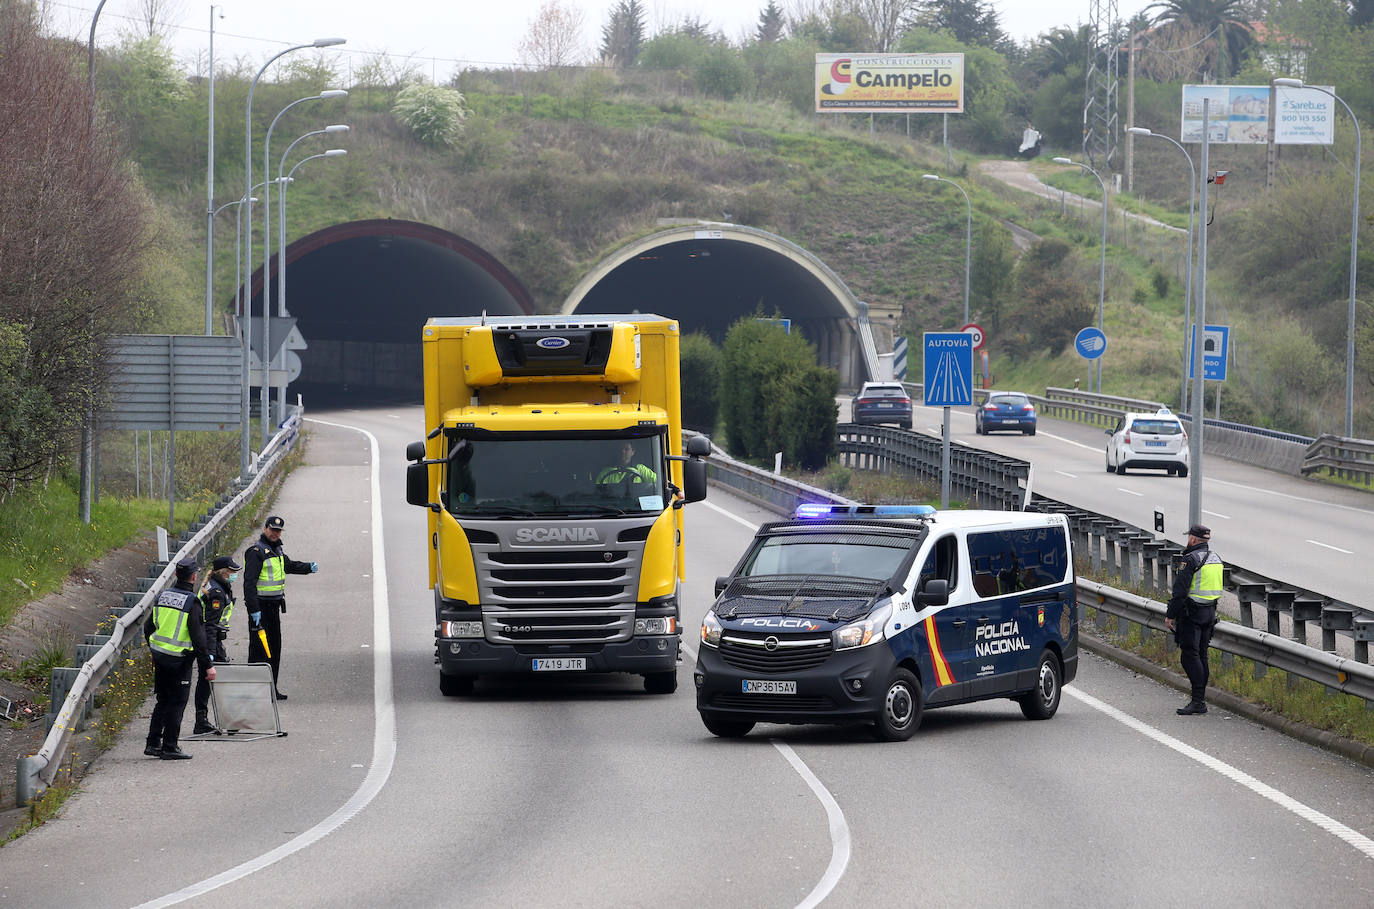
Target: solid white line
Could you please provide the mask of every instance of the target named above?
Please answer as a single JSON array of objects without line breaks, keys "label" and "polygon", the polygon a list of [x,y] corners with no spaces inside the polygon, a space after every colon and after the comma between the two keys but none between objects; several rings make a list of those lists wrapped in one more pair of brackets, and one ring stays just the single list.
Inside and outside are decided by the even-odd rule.
[{"label": "solid white line", "polygon": [[1370,509],[1350,506],[1279,492],[1273,490],[1207,477],[1207,483],[1228,486],[1252,492],[1274,496],[1304,503],[1353,512],[1366,515],[1370,514]]},{"label": "solid white line", "polygon": [[1352,829],[1256,779],[1243,771],[1189,745],[1075,688],[1064,688],[1063,692],[1113,718],[1136,731],[1226,777],[1343,840],[1369,858],[1374,859],[1374,841]]},{"label": "solid white line", "polygon": [[363,782],[348,801],[323,821],[276,848],[216,875],[144,904],[138,908],[170,906],[204,894],[257,872],[319,841],[353,818],[374,799],[389,778],[395,758],[395,715],[391,671],[391,646],[381,510],[379,445],[375,436],[362,428],[310,418],[308,422],[358,431],[366,436],[370,444],[371,469],[372,573],[373,584],[374,736],[371,766]]},{"label": "solid white line", "polygon": [[1309,539],[1305,542],[1321,547],[1345,554],[1353,554],[1352,551],[1337,547],[1314,540]]},{"label": "solid white line", "polygon": [[1103,450],[1103,445],[1092,446],[1045,431],[1042,427],[1037,430],[1037,435],[1047,437],[1067,444],[1076,446],[1090,451],[1099,452]]},{"label": "solid white line", "polygon": [[1064,471],[1056,469],[1054,472],[1068,478],[1075,479],[1079,479],[1078,475],[1074,474]]},{"label": "solid white line", "polygon": [[1203,509],[1202,513],[1215,517],[1228,520],[1231,519],[1231,516],[1216,512]]},{"label": "solid white line", "polygon": [[1119,487],[1116,487],[1118,491],[1139,497],[1143,497],[1145,495],[1143,493],[1136,491]]},{"label": "solid white line", "polygon": [[753,523],[720,507],[709,501],[704,500],[700,503],[724,516],[741,524],[752,531],[757,531],[759,525]]}]

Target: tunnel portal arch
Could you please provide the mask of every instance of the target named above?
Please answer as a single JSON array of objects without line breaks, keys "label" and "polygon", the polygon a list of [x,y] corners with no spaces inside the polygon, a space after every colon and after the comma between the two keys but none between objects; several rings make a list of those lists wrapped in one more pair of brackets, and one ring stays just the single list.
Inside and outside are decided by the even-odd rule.
[{"label": "tunnel portal arch", "polygon": [[[298,352],[302,371],[289,390],[302,393],[313,406],[359,400],[420,400],[422,393],[421,328],[433,316],[526,315],[534,312],[532,297],[517,277],[489,252],[462,236],[425,223],[393,219],[370,219],[333,225],[296,240],[285,249],[286,309],[308,346]],[[254,271],[249,289],[255,320],[261,316],[264,273],[271,282],[272,312],[278,314],[277,285],[278,256],[274,254],[265,267]]]},{"label": "tunnel portal arch", "polygon": [[579,282],[561,306],[564,314],[651,312],[678,320],[683,332],[703,331],[720,343],[731,324],[761,308],[769,316],[776,310],[817,347],[818,361],[839,371],[842,385],[854,385],[867,376],[857,339],[857,318],[864,307],[840,278],[814,254],[783,237],[755,228],[719,222],[676,226],[630,242],[601,261]]}]

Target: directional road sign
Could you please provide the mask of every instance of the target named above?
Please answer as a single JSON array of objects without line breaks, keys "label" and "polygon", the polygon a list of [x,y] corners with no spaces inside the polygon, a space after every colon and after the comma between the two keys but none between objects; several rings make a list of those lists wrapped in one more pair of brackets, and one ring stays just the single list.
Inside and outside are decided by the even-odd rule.
[{"label": "directional road sign", "polygon": [[1091,326],[1080,330],[1075,337],[1075,348],[1079,355],[1089,360],[1095,360],[1102,356],[1107,346],[1107,340],[1105,334],[1099,329]]},{"label": "directional road sign", "polygon": [[[1214,381],[1225,381],[1227,377],[1227,368],[1229,344],[1229,326],[1219,325],[1205,325],[1203,336],[1203,379]],[[1194,374],[1193,366],[1194,358],[1193,340],[1197,331],[1193,326],[1190,330],[1190,345],[1188,359],[1188,375],[1191,380]]]},{"label": "directional road sign", "polygon": [[923,376],[924,402],[925,406],[942,407],[968,406],[972,404],[973,370],[973,336],[966,332],[926,332],[924,336],[924,365]]}]

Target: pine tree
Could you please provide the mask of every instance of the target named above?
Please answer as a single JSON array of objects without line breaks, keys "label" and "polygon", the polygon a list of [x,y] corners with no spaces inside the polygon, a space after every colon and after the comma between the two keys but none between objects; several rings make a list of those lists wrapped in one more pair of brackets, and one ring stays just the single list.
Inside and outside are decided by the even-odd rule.
[{"label": "pine tree", "polygon": [[773,43],[779,40],[782,36],[784,21],[782,10],[777,4],[775,0],[769,0],[768,5],[760,11],[756,35],[758,43],[763,44]]},{"label": "pine tree", "polygon": [[621,0],[612,10],[609,19],[602,29],[603,40],[601,51],[601,58],[621,69],[635,64],[644,41],[644,8],[640,0]]}]

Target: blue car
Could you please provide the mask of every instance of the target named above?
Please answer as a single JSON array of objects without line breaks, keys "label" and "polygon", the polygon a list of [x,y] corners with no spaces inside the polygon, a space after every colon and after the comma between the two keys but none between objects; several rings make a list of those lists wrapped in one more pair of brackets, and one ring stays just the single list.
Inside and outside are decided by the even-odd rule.
[{"label": "blue car", "polygon": [[1018,392],[1000,392],[994,391],[989,393],[987,401],[975,413],[976,433],[985,435],[994,430],[1016,430],[1028,435],[1035,435],[1037,424],[1035,408],[1026,395]]}]

